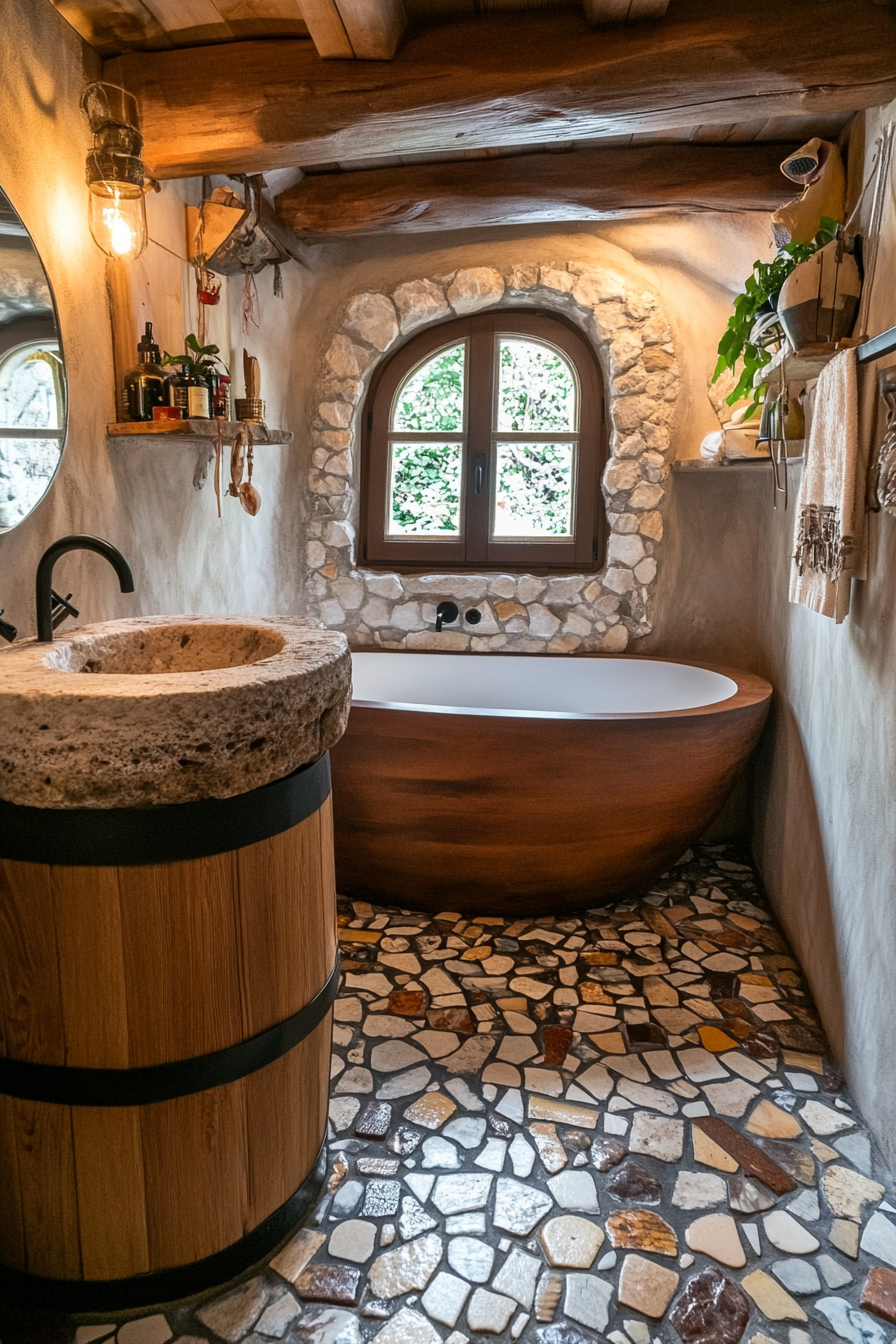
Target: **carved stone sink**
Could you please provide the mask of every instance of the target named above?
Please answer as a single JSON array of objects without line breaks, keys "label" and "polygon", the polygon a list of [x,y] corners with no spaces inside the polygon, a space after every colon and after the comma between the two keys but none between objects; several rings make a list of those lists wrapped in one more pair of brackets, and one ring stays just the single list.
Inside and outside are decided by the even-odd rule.
[{"label": "carved stone sink", "polygon": [[351,662],[345,637],[298,618],[178,616],[111,622],[60,633],[51,645],[29,640],[0,653],[0,798],[13,803],[50,808],[135,807],[232,796],[266,784],[321,756],[344,732],[351,698]]}]

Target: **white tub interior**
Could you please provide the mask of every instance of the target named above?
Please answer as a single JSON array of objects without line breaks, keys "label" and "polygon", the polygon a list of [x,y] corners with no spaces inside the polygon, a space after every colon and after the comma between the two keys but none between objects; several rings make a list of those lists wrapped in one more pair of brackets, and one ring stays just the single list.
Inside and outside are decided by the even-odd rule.
[{"label": "white tub interior", "polygon": [[736,682],[721,674],[690,665],[634,658],[549,658],[541,656],[374,653],[353,653],[353,702],[445,713],[509,714],[524,717],[568,717],[641,714],[685,710],[719,703],[736,694]]}]

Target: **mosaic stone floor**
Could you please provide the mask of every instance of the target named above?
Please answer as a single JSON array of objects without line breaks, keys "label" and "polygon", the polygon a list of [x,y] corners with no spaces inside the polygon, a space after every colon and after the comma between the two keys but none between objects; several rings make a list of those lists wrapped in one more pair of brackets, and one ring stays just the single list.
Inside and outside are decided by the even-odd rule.
[{"label": "mosaic stone floor", "polygon": [[889,1344],[896,1335],[896,1190],[829,1057],[801,974],[758,891],[753,872],[726,846],[690,851],[646,897],[560,919],[517,920],[426,916],[343,902],[339,919],[346,981],[335,1014],[328,1191],[312,1219],[263,1270],[222,1294],[122,1322],[66,1323],[77,1344],[275,1344],[463,1344],[477,1340],[529,1344],[828,1344],[837,1340]]}]

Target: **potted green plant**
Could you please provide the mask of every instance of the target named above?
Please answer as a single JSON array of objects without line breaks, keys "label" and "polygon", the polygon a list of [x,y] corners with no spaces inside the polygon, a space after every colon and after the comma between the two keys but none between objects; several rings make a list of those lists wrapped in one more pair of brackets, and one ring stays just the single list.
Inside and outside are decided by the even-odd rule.
[{"label": "potted green plant", "polygon": [[760,390],[753,387],[755,375],[772,360],[768,346],[780,342],[783,334],[777,320],[777,300],[784,283],[795,268],[835,238],[839,227],[837,220],[823,216],[817,234],[811,243],[790,242],[784,245],[771,263],[757,261],[745,283],[744,292],[735,300],[734,311],[718,348],[719,358],[713,376],[713,383],[727,370],[734,371],[742,359],[742,369],[737,384],[726,400],[728,405],[734,405],[748,395],[753,399],[742,418],[748,419],[757,412],[762,402]]},{"label": "potted green plant", "polygon": [[207,419],[212,413],[219,377],[219,364],[226,374],[230,372],[219,356],[219,348],[216,344],[200,345],[194,333],[185,336],[185,353],[173,355],[166,352],[160,361],[163,366],[176,366],[183,372],[174,375],[170,381],[173,405],[181,405],[186,417],[196,416]]}]

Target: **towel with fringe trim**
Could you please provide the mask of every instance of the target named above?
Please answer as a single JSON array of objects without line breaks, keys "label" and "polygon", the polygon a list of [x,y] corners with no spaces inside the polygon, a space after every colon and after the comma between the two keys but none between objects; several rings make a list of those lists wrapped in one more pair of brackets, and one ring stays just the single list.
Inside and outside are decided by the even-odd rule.
[{"label": "towel with fringe trim", "polygon": [[858,576],[864,508],[863,473],[860,457],[856,351],[850,348],[835,355],[819,376],[798,502],[789,594],[790,602],[802,604],[841,623],[849,609],[851,579]]}]

